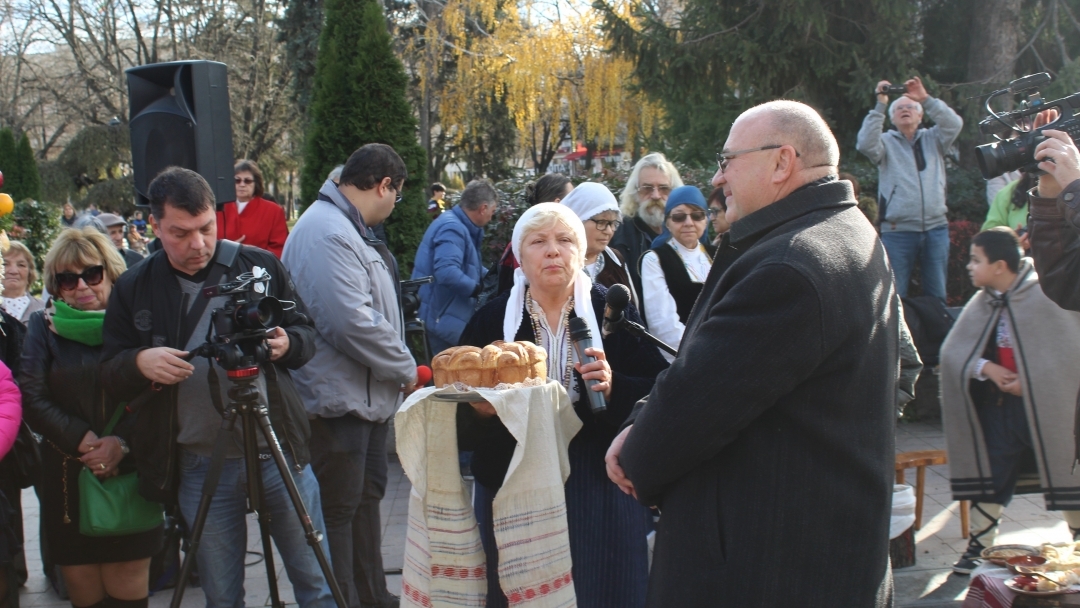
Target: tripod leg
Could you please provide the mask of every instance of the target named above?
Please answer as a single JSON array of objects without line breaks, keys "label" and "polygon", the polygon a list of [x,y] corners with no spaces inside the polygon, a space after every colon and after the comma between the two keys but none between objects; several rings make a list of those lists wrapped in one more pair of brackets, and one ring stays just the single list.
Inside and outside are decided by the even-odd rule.
[{"label": "tripod leg", "polygon": [[[234,407],[225,412],[211,458],[193,525],[188,550],[184,558],[179,578],[169,608],[179,608],[185,591],[198,550],[212,499],[217,490],[225,458],[226,447],[231,439],[237,413]],[[212,572],[205,572],[203,576],[213,576]]]},{"label": "tripod leg", "polygon": [[271,425],[267,409],[263,406],[259,406],[254,409],[255,416],[260,426],[271,454],[276,464],[297,515],[304,530],[307,543],[312,547],[321,570],[327,582],[338,608],[347,608],[345,600],[320,541],[323,537],[322,533],[314,529],[310,515],[297,488],[290,469]]},{"label": "tripod leg", "polygon": [[270,531],[271,516],[270,511],[266,506],[262,480],[262,466],[259,457],[256,430],[249,408],[245,406],[241,414],[244,446],[244,456],[246,464],[249,508],[257,514],[270,594],[271,606],[275,608],[283,608],[278,587]]}]

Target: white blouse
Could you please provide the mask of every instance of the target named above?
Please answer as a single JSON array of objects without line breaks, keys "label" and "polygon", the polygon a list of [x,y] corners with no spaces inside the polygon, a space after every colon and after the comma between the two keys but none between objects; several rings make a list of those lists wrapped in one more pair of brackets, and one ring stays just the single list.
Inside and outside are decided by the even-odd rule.
[{"label": "white blouse", "polygon": [[[649,332],[656,335],[659,339],[677,349],[686,326],[679,319],[675,300],[670,292],[656,253],[650,250],[643,255],[641,265],[642,297]],[[667,243],[678,252],[692,281],[696,283],[704,283],[712,263],[701,244],[692,249],[687,249],[673,238]],[[664,356],[670,363],[674,357],[664,352]]]}]

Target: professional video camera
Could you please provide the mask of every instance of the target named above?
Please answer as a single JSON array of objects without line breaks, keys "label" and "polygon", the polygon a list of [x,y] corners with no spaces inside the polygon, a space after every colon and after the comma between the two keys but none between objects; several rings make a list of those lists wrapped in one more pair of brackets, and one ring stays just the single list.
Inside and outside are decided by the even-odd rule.
[{"label": "professional video camera", "polygon": [[421,302],[418,293],[421,286],[435,281],[432,275],[415,279],[400,281],[401,305],[404,321],[406,345],[419,365],[426,365],[430,363],[430,353],[427,345],[425,323],[419,319],[418,314]]},{"label": "professional video camera", "polygon": [[189,352],[189,358],[200,356],[214,359],[226,370],[255,367],[269,360],[270,354],[266,344],[267,330],[280,325],[284,311],[282,302],[272,296],[264,295],[271,277],[266,270],[256,266],[251,272],[242,274],[234,281],[205,288],[201,294],[208,299],[228,295],[230,299],[223,308],[214,309],[211,314],[211,323],[208,328],[206,342]]},{"label": "professional video camera", "polygon": [[[994,143],[977,146],[975,150],[980,170],[984,178],[989,179],[1020,168],[1032,173],[1039,173],[1034,156],[1035,147],[1047,137],[1042,132],[1047,129],[1065,131],[1075,140],[1080,139],[1080,120],[1076,115],[1080,110],[1080,93],[1075,93],[1067,97],[1052,101],[1044,101],[1036,88],[1052,81],[1050,74],[1043,72],[1022,77],[1011,82],[1008,87],[990,93],[985,102],[986,111],[991,115],[979,122],[980,131],[997,139]],[[1018,94],[1024,96],[1016,110],[998,113],[991,108],[991,100],[1007,94]],[[1054,122],[1037,129],[1031,129],[1031,119],[1035,114],[1056,107],[1061,115]]]},{"label": "professional video camera", "polygon": [[419,309],[421,304],[418,292],[422,285],[432,283],[434,279],[433,275],[414,279],[400,281],[401,305],[403,316],[406,322],[417,319]]}]

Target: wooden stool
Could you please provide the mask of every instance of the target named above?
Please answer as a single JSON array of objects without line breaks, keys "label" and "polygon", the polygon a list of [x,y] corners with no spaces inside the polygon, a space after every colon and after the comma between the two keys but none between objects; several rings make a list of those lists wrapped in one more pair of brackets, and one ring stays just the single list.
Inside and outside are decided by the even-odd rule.
[{"label": "wooden stool", "polygon": [[[947,464],[947,456],[945,450],[925,450],[919,451],[904,452],[896,455],[895,466],[897,484],[905,484],[905,470],[909,468],[916,468],[916,482],[915,486],[916,500],[914,529],[918,531],[921,527],[924,496],[925,470],[927,466]],[[969,537],[969,501],[960,501],[960,513],[963,539]]]}]

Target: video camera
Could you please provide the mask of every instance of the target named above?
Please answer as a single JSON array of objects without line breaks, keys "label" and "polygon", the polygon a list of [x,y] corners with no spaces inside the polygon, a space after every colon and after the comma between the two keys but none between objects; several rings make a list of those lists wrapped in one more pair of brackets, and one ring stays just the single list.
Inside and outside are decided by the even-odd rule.
[{"label": "video camera", "polygon": [[418,292],[422,285],[432,283],[434,279],[433,275],[415,279],[399,281],[401,297],[401,305],[403,316],[406,322],[417,319],[420,306],[421,303]]},{"label": "video camera", "polygon": [[[975,151],[980,170],[986,180],[1017,169],[1036,174],[1040,173],[1034,155],[1035,147],[1047,138],[1042,131],[1049,129],[1064,131],[1075,140],[1080,140],[1080,120],[1076,115],[1080,110],[1080,92],[1054,101],[1044,101],[1036,88],[1050,82],[1052,78],[1049,73],[1043,72],[1022,77],[1011,82],[1008,87],[992,92],[986,99],[985,106],[989,116],[979,123],[980,131],[995,138],[997,142],[976,146]],[[1007,94],[1019,94],[1025,96],[1018,109],[1001,113],[994,112],[990,104],[993,99]],[[1031,129],[1027,120],[1040,112],[1056,107],[1061,115],[1053,122],[1037,129]]]},{"label": "video camera", "polygon": [[225,295],[231,296],[226,305],[211,312],[211,323],[208,328],[206,342],[189,352],[188,359],[199,356],[215,359],[226,371],[254,367],[269,360],[270,354],[266,341],[268,330],[280,325],[285,310],[280,300],[265,294],[271,277],[265,269],[255,266],[251,272],[242,274],[234,281],[205,288],[202,293],[205,298],[210,299]]},{"label": "video camera", "polygon": [[878,94],[893,95],[902,95],[906,94],[907,90],[906,86],[901,84],[902,85],[882,85],[878,91]]}]

